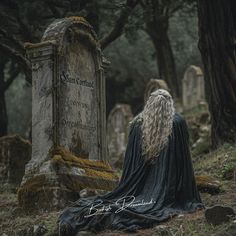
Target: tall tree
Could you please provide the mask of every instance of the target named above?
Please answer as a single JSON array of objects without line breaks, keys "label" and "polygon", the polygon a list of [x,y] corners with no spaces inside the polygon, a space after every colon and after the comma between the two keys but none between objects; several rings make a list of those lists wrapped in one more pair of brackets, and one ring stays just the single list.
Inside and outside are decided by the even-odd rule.
[{"label": "tall tree", "polygon": [[159,74],[160,78],[165,80],[170,88],[175,98],[180,98],[181,91],[180,90],[180,81],[178,81],[175,62],[173,52],[168,34],[169,25],[169,21],[172,16],[178,11],[187,8],[192,8],[194,5],[194,1],[188,0],[142,0],[141,4],[143,8],[144,12],[145,29],[152,41],[156,50],[157,62]]},{"label": "tall tree", "polygon": [[199,48],[201,52],[204,69],[205,81],[207,98],[211,115],[211,138],[213,147],[217,147],[224,142],[236,142],[236,49],[235,45],[236,29],[236,0],[217,0],[213,1],[205,0],[198,0],[199,32]]}]

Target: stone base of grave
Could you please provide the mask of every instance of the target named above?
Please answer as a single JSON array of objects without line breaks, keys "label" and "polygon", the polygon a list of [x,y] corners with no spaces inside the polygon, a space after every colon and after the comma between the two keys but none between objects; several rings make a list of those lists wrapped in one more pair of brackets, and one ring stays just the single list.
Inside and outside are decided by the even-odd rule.
[{"label": "stone base of grave", "polygon": [[116,187],[118,183],[118,178],[111,168],[107,163],[100,161],[94,161],[80,158],[73,155],[62,148],[57,148],[52,151],[50,160],[46,162],[39,168],[37,173],[28,172],[24,177],[21,186],[18,190],[18,198],[19,204],[25,211],[47,211],[64,208],[66,206],[70,205],[70,203],[79,199],[79,193],[82,189],[86,188],[106,190],[109,191]]}]

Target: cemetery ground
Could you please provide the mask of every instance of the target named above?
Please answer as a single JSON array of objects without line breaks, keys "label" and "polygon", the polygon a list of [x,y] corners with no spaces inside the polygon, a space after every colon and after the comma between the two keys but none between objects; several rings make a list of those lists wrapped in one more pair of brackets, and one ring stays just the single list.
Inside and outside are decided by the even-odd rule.
[{"label": "cemetery ground", "polygon": [[[218,181],[221,190],[212,194],[208,193],[205,191],[201,192],[202,200],[206,207],[216,205],[231,206],[236,212],[236,145],[225,144],[215,151],[209,151],[209,146],[207,142],[207,135],[202,135],[201,139],[198,136],[198,142],[194,150],[192,159],[196,175],[206,176],[210,176]],[[17,235],[22,236],[40,235],[55,236],[57,235],[57,219],[60,211],[28,214],[24,213],[18,205],[16,192],[11,192],[3,187],[1,187],[0,200],[0,235],[9,236]],[[131,234],[137,236],[176,235],[196,236],[215,235],[219,236],[228,235],[236,235],[236,223],[235,219],[231,219],[228,223],[225,223],[215,226],[208,224],[204,215],[204,209],[192,214],[190,214],[177,216],[152,228],[148,229],[140,230],[136,232],[130,233],[118,231],[106,231],[97,235],[116,236],[123,236]],[[199,111],[195,111],[190,114],[185,115],[190,125],[190,137],[196,136],[195,131],[194,122],[198,119],[203,119],[204,114],[202,112],[201,117],[195,115]],[[81,235],[92,235],[92,233],[82,233]],[[199,129],[206,129],[197,125]]]}]

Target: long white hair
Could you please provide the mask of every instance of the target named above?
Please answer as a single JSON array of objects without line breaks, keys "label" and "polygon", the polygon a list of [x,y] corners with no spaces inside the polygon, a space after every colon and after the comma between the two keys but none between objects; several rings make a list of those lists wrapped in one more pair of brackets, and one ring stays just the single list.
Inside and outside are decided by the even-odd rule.
[{"label": "long white hair", "polygon": [[168,138],[172,131],[173,121],[175,111],[172,97],[167,90],[159,89],[153,92],[152,92],[144,107],[143,111],[140,115],[142,119],[142,127],[141,125],[142,133],[142,153],[146,160],[151,159],[158,157],[161,151],[166,145],[168,142]]}]

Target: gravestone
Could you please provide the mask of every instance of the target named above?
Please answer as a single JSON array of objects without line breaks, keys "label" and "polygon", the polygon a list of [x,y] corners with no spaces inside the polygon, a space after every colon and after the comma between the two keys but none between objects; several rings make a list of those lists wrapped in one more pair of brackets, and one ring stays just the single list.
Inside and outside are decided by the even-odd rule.
[{"label": "gravestone", "polygon": [[182,96],[184,110],[189,110],[202,104],[205,104],[205,98],[204,81],[204,77],[201,68],[193,65],[191,65],[186,69],[182,83],[182,90],[183,98]]},{"label": "gravestone", "polygon": [[0,138],[0,182],[1,184],[6,186],[6,188],[11,189],[16,189],[20,184],[25,171],[25,167],[26,163],[30,160],[31,156],[31,145],[29,141],[24,139],[18,135],[13,135],[11,136],[4,136]]},{"label": "gravestone", "polygon": [[[52,208],[63,207],[70,200],[76,200],[81,189],[86,187],[97,188],[114,188],[115,176],[106,161],[106,137],[105,104],[105,84],[101,51],[95,33],[90,25],[82,17],[70,17],[54,21],[46,30],[39,44],[26,44],[26,50],[32,66],[32,158],[26,166],[25,174],[18,195],[20,205],[27,207],[27,198],[31,197],[32,209],[37,206],[48,208],[48,204]],[[49,200],[45,205],[45,199]]]},{"label": "gravestone", "polygon": [[126,104],[117,104],[111,111],[109,114],[108,118],[107,127],[107,134],[108,152],[109,160],[111,164],[115,167],[122,167],[125,152],[128,139],[129,126],[129,122],[133,119],[133,115],[130,106]]},{"label": "gravestone", "polygon": [[168,91],[170,91],[170,89],[169,89],[167,84],[164,80],[154,79],[150,79],[150,80],[146,86],[144,94],[144,103],[145,105],[151,93],[158,89],[164,89]]}]

